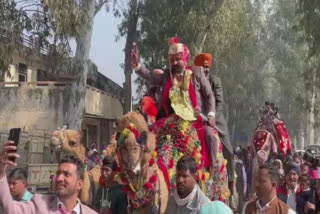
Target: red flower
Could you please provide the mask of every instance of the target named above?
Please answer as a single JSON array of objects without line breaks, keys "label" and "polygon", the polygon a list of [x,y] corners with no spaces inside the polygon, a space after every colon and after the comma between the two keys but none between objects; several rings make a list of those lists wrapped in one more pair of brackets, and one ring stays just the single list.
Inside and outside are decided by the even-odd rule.
[{"label": "red flower", "polygon": [[174,160],[172,158],[169,163],[169,167],[170,169],[174,167]]},{"label": "red flower", "polygon": [[121,180],[123,183],[127,183],[127,179],[124,177],[122,177]]},{"label": "red flower", "polygon": [[201,180],[204,181],[205,179],[205,174],[202,174]]},{"label": "red flower", "polygon": [[219,172],[222,173],[223,169],[224,171],[225,166],[226,165],[222,165]]},{"label": "red flower", "polygon": [[174,126],[174,123],[171,123],[170,125],[170,129],[171,127],[173,130]]},{"label": "red flower", "polygon": [[179,148],[179,144],[177,142],[176,144],[175,142],[174,147],[178,149]]},{"label": "red flower", "polygon": [[157,175],[153,175],[152,177],[151,175],[150,182],[155,183],[157,180]]},{"label": "red flower", "polygon": [[151,159],[149,165],[149,166],[153,166],[155,162],[154,159]]},{"label": "red flower", "polygon": [[169,148],[169,145],[165,145],[164,149],[165,149],[166,152]]},{"label": "red flower", "polygon": [[153,185],[149,182],[148,181],[145,185],[145,188],[149,190],[152,186]]},{"label": "red flower", "polygon": [[185,143],[188,143],[189,139],[189,137],[188,135],[185,139]]}]

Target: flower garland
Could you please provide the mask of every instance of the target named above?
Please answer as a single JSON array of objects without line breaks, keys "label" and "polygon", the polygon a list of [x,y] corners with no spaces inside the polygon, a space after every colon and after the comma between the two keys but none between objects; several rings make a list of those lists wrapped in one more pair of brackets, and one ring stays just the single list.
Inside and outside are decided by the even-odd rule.
[{"label": "flower garland", "polygon": [[139,177],[139,183],[140,189],[136,189],[133,185],[130,179],[125,173],[121,172],[117,173],[115,178],[119,183],[123,185],[123,191],[128,195],[130,203],[135,210],[138,209],[143,208],[150,204],[150,203],[154,197],[156,190],[157,176],[157,172],[158,168],[156,163],[157,161],[157,154],[154,150],[152,153],[152,157],[149,162],[149,166],[154,168],[153,169],[153,173],[152,175],[146,183],[143,183],[143,176]]},{"label": "flower garland", "polygon": [[[118,183],[123,185],[123,191],[128,195],[130,203],[134,210],[139,210],[137,209],[143,208],[150,204],[150,203],[154,197],[156,190],[156,186],[158,178],[157,173],[158,168],[156,164],[158,160],[157,158],[158,154],[153,148],[145,146],[144,151],[145,152],[151,153],[151,158],[149,162],[149,167],[153,167],[153,172],[147,183],[143,183],[143,176],[139,176],[139,189],[136,189],[133,185],[128,175],[122,172],[118,172],[115,177],[115,179]],[[128,127],[123,130],[118,140],[118,145],[121,145],[125,140],[128,137],[129,133],[133,133],[138,141],[139,145],[143,139],[140,139],[143,137],[136,128],[134,124],[130,123]]]},{"label": "flower garland", "polygon": [[137,129],[135,125],[136,124],[131,123],[126,127],[128,128],[124,128],[124,129],[120,135],[117,141],[118,146],[121,146],[124,142],[130,133],[134,134],[135,137],[137,142],[140,144],[142,144],[144,142],[145,138],[145,136],[140,134],[140,133]]}]

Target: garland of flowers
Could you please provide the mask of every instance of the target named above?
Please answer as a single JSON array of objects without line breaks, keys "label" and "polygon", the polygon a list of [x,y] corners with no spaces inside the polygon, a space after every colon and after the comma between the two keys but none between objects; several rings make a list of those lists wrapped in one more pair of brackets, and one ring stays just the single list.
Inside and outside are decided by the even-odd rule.
[{"label": "garland of flowers", "polygon": [[[130,203],[134,210],[139,210],[137,209],[143,208],[150,204],[155,194],[156,188],[157,178],[157,172],[158,168],[156,162],[157,164],[157,152],[153,148],[145,147],[144,152],[152,153],[152,157],[149,162],[149,167],[153,167],[153,174],[146,183],[143,183],[143,176],[139,176],[139,185],[140,189],[136,189],[133,185],[130,179],[126,174],[122,172],[118,172],[115,177],[118,182],[123,185],[123,191],[128,195]],[[125,140],[129,133],[133,133],[136,138],[138,143],[142,140],[139,132],[136,128],[134,124],[130,123],[128,127],[123,130],[118,140],[118,145],[121,145]]]}]

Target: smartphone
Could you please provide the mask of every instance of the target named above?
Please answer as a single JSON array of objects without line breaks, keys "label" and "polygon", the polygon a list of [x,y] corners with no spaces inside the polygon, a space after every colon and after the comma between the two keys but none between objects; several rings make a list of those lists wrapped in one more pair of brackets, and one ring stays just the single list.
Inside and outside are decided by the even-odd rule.
[{"label": "smartphone", "polygon": [[[8,141],[12,141],[14,142],[14,146],[18,147],[20,136],[21,129],[19,128],[12,128],[14,129],[10,129],[8,140]],[[9,158],[10,161],[15,162],[16,160],[16,158]],[[15,150],[10,152],[15,153],[18,151]]]}]

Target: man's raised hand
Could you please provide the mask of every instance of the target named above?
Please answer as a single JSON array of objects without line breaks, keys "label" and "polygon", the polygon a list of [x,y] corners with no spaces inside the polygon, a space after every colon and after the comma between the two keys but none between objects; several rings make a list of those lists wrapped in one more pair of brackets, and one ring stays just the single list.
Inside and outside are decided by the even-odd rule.
[{"label": "man's raised hand", "polygon": [[17,165],[17,163],[10,160],[9,158],[14,158],[17,160],[18,157],[19,159],[19,155],[15,152],[11,152],[17,150],[17,147],[15,146],[13,141],[8,141],[3,144],[0,154],[0,178],[1,178],[5,175],[7,168],[12,167],[16,167]]}]

